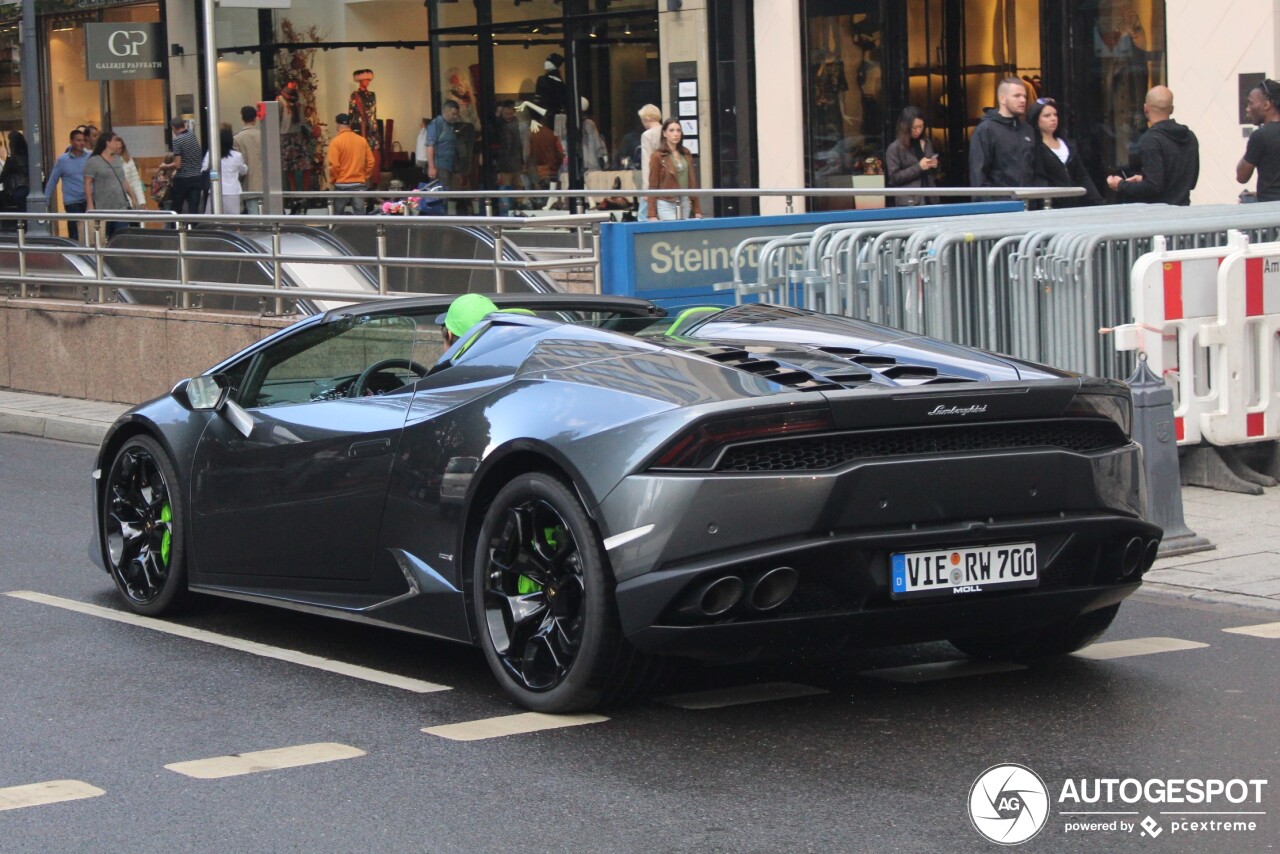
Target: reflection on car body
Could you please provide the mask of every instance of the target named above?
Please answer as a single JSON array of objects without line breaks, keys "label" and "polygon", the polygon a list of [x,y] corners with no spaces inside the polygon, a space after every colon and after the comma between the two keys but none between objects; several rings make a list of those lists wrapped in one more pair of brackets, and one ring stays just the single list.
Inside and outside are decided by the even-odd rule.
[{"label": "reflection on car body", "polygon": [[495,313],[446,352],[434,321],[449,298],[425,297],[353,306],[301,321],[126,413],[106,436],[96,464],[97,554],[132,610],[161,615],[193,592],[259,601],[479,645],[501,686],[519,703],[542,712],[584,709],[651,690],[672,657],[722,660],[946,639],[970,655],[1031,661],[1075,651],[1103,631],[1155,558],[1161,530],[1144,520],[1141,451],[1131,439],[1128,388],[843,317],[762,304],[688,309],[674,317],[644,300],[593,296],[500,294],[493,301],[530,314]]},{"label": "reflection on car body", "polygon": [[440,501],[446,503],[463,503],[468,487],[479,464],[479,458],[471,456],[451,457],[446,465],[441,481],[440,494]]}]

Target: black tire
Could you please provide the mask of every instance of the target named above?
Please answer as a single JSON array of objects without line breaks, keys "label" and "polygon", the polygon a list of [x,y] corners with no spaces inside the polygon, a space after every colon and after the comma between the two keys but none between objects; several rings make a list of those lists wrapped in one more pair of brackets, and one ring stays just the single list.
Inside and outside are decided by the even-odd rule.
[{"label": "black tire", "polygon": [[574,492],[560,480],[543,472],[517,476],[487,505],[474,549],[472,599],[480,643],[490,667],[503,689],[520,704],[534,711],[556,713],[585,710],[630,697],[654,682],[662,664],[638,653],[622,638],[614,595],[614,583],[599,536]]},{"label": "black tire", "polygon": [[152,437],[140,435],[129,439],[118,451],[109,469],[104,487],[101,524],[107,567],[127,607],[136,613],[153,616],[177,610],[188,600],[185,546],[184,505],[176,472],[165,450]]},{"label": "black tire", "polygon": [[1119,610],[1119,603],[1083,614],[1069,621],[1000,637],[954,638],[949,642],[968,656],[979,659],[1009,661],[1027,664],[1076,652],[1094,641],[1108,629]]}]

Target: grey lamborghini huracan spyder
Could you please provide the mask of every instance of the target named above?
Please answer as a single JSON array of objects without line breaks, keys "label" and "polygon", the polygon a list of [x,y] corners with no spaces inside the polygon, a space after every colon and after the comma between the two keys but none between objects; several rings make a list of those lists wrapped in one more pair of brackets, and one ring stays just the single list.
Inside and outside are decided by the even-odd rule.
[{"label": "grey lamborghini huracan spyder", "polygon": [[672,655],[716,660],[947,639],[970,656],[1028,661],[1075,651],[1103,632],[1154,559],[1162,531],[1144,520],[1141,450],[1130,438],[1131,396],[1122,383],[1083,377],[850,319],[764,304],[667,311],[641,300],[586,295],[493,295],[502,308],[446,351],[435,322],[450,298],[423,297],[351,306],[304,319],[120,417],[102,443],[95,472],[96,556],[134,612],[161,615],[195,592],[267,603],[480,645],[498,681],[521,704],[541,712],[585,709],[647,691]]}]

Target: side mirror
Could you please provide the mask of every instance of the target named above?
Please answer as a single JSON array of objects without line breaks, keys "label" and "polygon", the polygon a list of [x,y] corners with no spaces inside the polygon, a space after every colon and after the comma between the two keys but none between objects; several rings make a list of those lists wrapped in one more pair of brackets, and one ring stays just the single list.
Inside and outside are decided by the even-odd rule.
[{"label": "side mirror", "polygon": [[225,405],[230,389],[226,376],[221,374],[210,376],[199,376],[191,379],[187,386],[186,394],[194,410],[219,410]]},{"label": "side mirror", "polygon": [[230,398],[230,382],[225,374],[214,375],[203,375],[181,381],[173,388],[171,395],[185,408],[195,411],[214,411],[219,413],[239,432],[248,439],[253,429],[253,417]]},{"label": "side mirror", "polygon": [[221,409],[227,401],[230,388],[226,375],[219,374],[210,376],[204,375],[180,381],[173,389],[171,393],[178,403],[185,408],[196,411],[216,411]]}]

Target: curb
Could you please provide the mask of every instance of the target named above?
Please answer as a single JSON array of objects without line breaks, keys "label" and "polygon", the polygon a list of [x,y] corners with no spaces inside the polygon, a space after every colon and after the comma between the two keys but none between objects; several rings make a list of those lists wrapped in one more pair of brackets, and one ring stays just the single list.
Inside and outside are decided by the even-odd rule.
[{"label": "curb", "polygon": [[1272,611],[1280,611],[1280,599],[1182,586],[1159,582],[1148,582],[1144,581],[1135,595],[1149,594],[1154,597],[1187,601],[1205,604],[1225,605]]},{"label": "curb", "polygon": [[105,423],[66,416],[35,415],[30,413],[0,408],[0,433],[13,433],[66,442],[95,446],[100,445],[110,425]]}]

